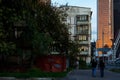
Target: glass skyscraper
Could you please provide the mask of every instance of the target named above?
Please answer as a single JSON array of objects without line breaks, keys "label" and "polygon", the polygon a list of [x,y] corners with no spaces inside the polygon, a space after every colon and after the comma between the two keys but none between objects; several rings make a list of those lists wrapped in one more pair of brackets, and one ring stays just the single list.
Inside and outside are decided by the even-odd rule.
[{"label": "glass skyscraper", "polygon": [[97,33],[98,31],[97,35],[97,39],[96,48],[102,48],[106,47],[111,48],[112,46],[112,40],[111,39],[113,38],[112,27],[112,4],[111,6],[112,2],[111,0],[97,0],[97,11],[98,9],[97,14]]}]

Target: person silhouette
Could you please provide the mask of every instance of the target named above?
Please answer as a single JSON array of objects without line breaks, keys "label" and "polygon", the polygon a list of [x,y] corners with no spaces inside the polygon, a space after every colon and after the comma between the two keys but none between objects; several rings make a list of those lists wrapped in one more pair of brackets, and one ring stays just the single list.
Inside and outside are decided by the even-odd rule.
[{"label": "person silhouette", "polygon": [[104,77],[104,72],[105,64],[103,60],[101,59],[100,58],[99,64],[100,72],[100,76],[103,77]]},{"label": "person silhouette", "polygon": [[92,77],[96,77],[96,71],[97,61],[94,59],[93,58],[91,62],[92,72]]}]

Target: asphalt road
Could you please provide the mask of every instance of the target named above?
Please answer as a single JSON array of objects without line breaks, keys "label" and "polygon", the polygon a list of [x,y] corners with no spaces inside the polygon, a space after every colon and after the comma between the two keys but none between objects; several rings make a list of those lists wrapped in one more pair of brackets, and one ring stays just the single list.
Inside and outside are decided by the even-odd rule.
[{"label": "asphalt road", "polygon": [[57,80],[120,80],[120,73],[117,73],[111,72],[107,70],[105,70],[105,74],[103,78],[100,77],[100,73],[98,69],[97,72],[96,77],[92,77],[91,74],[91,70],[75,70],[71,72],[64,78],[60,79]]}]

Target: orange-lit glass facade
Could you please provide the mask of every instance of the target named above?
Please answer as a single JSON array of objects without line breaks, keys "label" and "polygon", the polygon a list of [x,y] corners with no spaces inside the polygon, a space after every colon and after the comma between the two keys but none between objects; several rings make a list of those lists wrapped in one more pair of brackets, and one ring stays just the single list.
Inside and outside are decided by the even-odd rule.
[{"label": "orange-lit glass facade", "polygon": [[97,33],[98,31],[97,36],[96,48],[101,48],[106,47],[111,48],[112,46],[113,33],[112,30],[113,29],[112,26],[112,0],[97,0],[97,11],[98,9],[97,14]]}]

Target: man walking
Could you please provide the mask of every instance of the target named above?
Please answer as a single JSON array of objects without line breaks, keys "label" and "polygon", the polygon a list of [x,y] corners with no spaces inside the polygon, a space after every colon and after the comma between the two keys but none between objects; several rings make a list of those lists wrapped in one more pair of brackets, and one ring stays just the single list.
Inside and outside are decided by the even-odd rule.
[{"label": "man walking", "polygon": [[102,59],[100,59],[99,64],[100,72],[100,76],[103,77],[104,77],[104,72],[105,64]]},{"label": "man walking", "polygon": [[92,77],[96,77],[96,71],[97,61],[93,59],[91,62],[92,70]]}]

